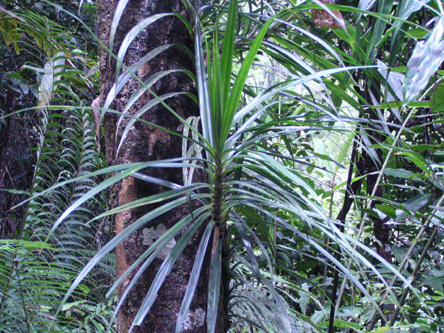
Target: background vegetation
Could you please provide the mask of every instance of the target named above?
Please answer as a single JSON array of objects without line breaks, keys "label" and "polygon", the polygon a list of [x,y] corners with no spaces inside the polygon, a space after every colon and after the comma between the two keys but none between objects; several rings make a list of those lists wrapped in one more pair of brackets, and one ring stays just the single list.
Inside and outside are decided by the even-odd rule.
[{"label": "background vegetation", "polygon": [[[124,143],[130,128],[158,103],[181,120],[182,158],[107,166],[91,105],[99,89],[98,40],[95,33],[96,9],[95,1],[2,1],[0,9],[1,57],[0,64],[0,186],[0,330],[7,332],[35,331],[98,332],[115,329],[114,318],[119,305],[114,291],[122,279],[116,279],[114,248],[136,228],[143,228],[154,218],[186,203],[195,208],[146,250],[140,261],[143,270],[166,248],[165,260],[133,323],[139,325],[154,302],[157,291],[182,251],[201,225],[205,228],[176,325],[179,332],[185,324],[202,266],[210,260],[208,307],[205,311],[208,332],[216,326],[220,282],[223,275],[228,332],[334,332],[439,332],[443,330],[444,279],[443,254],[443,110],[444,11],[441,0],[312,1],[210,1],[198,10],[185,0],[189,13],[179,22],[195,42],[195,49],[187,51],[197,70],[187,74],[195,81],[196,93],[187,97],[199,106],[200,116],[184,119],[166,101],[182,93],[157,96],[128,118],[128,111],[152,86],[166,71],[145,79],[120,113],[112,108],[117,93],[149,58],[134,67],[126,68],[124,42],[117,53],[116,87],[102,104],[101,111],[119,113],[118,148]],[[108,188],[128,175],[165,187],[166,191],[108,211]],[[115,237],[111,216],[125,209],[134,209],[157,202],[158,208],[140,217],[133,225]],[[178,184],[143,175],[142,169],[157,168],[183,168],[183,180]],[[146,27],[135,27],[128,35],[129,44]],[[205,181],[194,182],[195,169],[205,173]],[[147,18],[146,26],[164,17]],[[120,25],[118,10],[113,23]],[[123,13],[127,1],[119,1]]]}]

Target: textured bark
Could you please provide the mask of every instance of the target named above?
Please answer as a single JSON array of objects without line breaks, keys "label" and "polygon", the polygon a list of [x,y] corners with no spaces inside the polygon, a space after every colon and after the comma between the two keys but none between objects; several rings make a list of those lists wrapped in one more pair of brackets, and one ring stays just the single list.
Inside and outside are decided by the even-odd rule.
[{"label": "textured bark", "polygon": [[[108,112],[104,119],[106,157],[109,165],[131,162],[150,161],[181,156],[181,139],[166,132],[139,122],[134,125],[116,157],[116,151],[123,125],[117,130],[117,116]],[[201,231],[186,248],[159,292],[158,297],[142,326],[134,328],[133,332],[173,332],[183,296],[185,292],[199,242]],[[124,60],[125,65],[130,66],[160,44],[181,44],[193,49],[191,40],[183,23],[179,19],[166,18],[158,21],[143,31],[130,46]],[[116,54],[120,44],[127,32],[141,20],[156,13],[169,12],[178,12],[184,14],[181,0],[132,0],[128,5],[120,22],[115,41],[114,54]],[[162,262],[159,258],[145,272],[123,306],[118,317],[118,332],[127,332]],[[165,191],[161,186],[147,183],[129,176],[112,189],[110,206],[115,207],[149,195]],[[181,68],[193,70],[193,64],[185,52],[176,46],[168,51],[159,55],[139,70],[137,74],[142,81],[160,70],[177,69]],[[143,228],[128,238],[116,248],[117,272],[119,276],[149,247],[143,243]],[[206,328],[201,319],[205,319],[207,296],[207,284],[208,264],[203,267],[201,279],[191,309],[192,314],[187,332],[205,332]],[[195,89],[191,80],[184,73],[173,73],[157,82],[152,88],[158,96],[168,92],[191,92]],[[105,45],[109,45],[109,30],[118,0],[98,0],[98,36]],[[101,50],[100,57],[101,91],[101,106],[115,79],[115,61],[109,58],[107,50]],[[144,114],[143,119],[177,132],[181,129],[180,123],[172,114],[162,107],[157,107]],[[180,115],[185,118],[197,114],[197,108],[187,96],[168,100],[168,104]],[[155,206],[135,211],[127,211],[117,214],[115,218],[116,232],[118,233]],[[188,212],[188,207],[181,207],[150,223],[149,227],[158,227],[161,223],[168,229]],[[182,183],[182,169],[153,169],[144,171],[145,174],[177,183]],[[140,84],[132,78],[116,99],[113,109],[121,111],[131,95]],[[129,113],[134,114],[136,110],[153,98],[149,93],[145,93]],[[134,274],[121,284],[118,291],[120,297]]]}]

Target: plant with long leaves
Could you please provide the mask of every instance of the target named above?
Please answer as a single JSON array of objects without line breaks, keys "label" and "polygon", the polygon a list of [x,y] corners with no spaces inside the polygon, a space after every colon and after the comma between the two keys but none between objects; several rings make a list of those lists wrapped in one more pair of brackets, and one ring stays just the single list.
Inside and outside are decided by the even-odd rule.
[{"label": "plant with long leaves", "polygon": [[[27,10],[10,12],[5,10],[1,12],[10,20],[15,22],[8,34],[17,37],[19,30],[23,33],[22,38],[13,41],[17,53],[30,48],[47,60],[42,65],[29,63],[22,68],[39,73],[37,94],[40,123],[36,131],[39,141],[35,151],[37,158],[31,189],[31,199],[25,207],[23,219],[14,239],[2,239],[0,249],[0,330],[5,332],[22,331],[47,331],[51,329],[58,331],[101,331],[107,324],[115,298],[104,300],[103,285],[115,276],[113,256],[108,256],[101,266],[97,267],[92,276],[96,277],[85,282],[70,302],[56,315],[61,300],[75,277],[103,240],[97,235],[104,232],[98,224],[85,224],[104,207],[105,197],[99,196],[70,216],[50,239],[46,239],[59,215],[76,200],[99,182],[98,177],[90,177],[89,173],[102,165],[98,152],[90,108],[83,106],[93,97],[97,75],[85,73],[78,68],[94,64],[94,60],[89,58],[69,42],[73,37],[55,22],[47,19],[42,26],[42,17]],[[81,176],[83,181],[75,183],[69,182],[53,191],[47,191],[53,184]],[[42,49],[33,48],[34,40]],[[88,293],[92,289],[96,289],[98,293]],[[33,109],[19,112],[37,112]],[[50,44],[54,40],[59,40],[58,44]]]},{"label": "plant with long leaves", "polygon": [[[343,66],[344,62],[338,57],[339,66],[329,62],[326,70],[318,71],[274,42],[263,40],[287,19],[289,11],[283,11],[270,18],[266,14],[240,15],[250,26],[238,23],[238,1],[231,1],[226,11],[221,7],[203,8],[194,27],[196,71],[202,133],[197,132],[196,120],[183,119],[164,102],[173,95],[159,96],[141,109],[133,119],[139,121],[142,114],[156,104],[162,104],[184,124],[184,157],[172,160],[136,163],[110,167],[92,174],[117,173],[85,194],[63,213],[54,226],[53,231],[76,209],[102,190],[129,175],[172,188],[171,190],[132,202],[100,215],[95,219],[153,203],[161,203],[159,207],[141,217],[102,248],[79,275],[66,296],[65,301],[95,265],[129,235],[154,219],[181,205],[197,201],[200,205],[154,242],[147,250],[116,282],[110,293],[142,263],[119,302],[116,313],[134,285],[136,280],[173,238],[179,239],[164,260],[134,320],[133,327],[141,323],[152,306],[159,289],[188,242],[201,225],[206,225],[175,330],[180,331],[188,312],[207,250],[211,252],[211,265],[207,315],[208,330],[214,332],[218,313],[220,285],[224,266],[239,267],[236,271],[248,276],[230,277],[234,281],[239,281],[232,295],[240,295],[230,299],[231,305],[248,301],[248,306],[233,306],[233,320],[239,325],[256,325],[259,329],[285,331],[316,329],[316,324],[302,314],[294,313],[287,303],[289,296],[278,285],[287,281],[276,279],[276,268],[273,264],[279,250],[286,248],[270,241],[269,235],[288,234],[293,236],[280,238],[285,242],[300,240],[324,256],[361,291],[384,319],[385,316],[368,290],[361,282],[362,277],[350,270],[336,257],[329,252],[335,248],[324,244],[324,234],[341,248],[340,255],[355,260],[358,267],[365,267],[384,284],[388,285],[378,269],[369,261],[368,256],[375,258],[402,281],[406,279],[374,251],[338,228],[320,202],[312,182],[300,170],[289,139],[305,131],[319,131],[331,120],[341,122],[341,117],[327,93],[323,101],[302,99],[294,89],[315,80],[325,87],[323,78],[333,75],[343,78],[351,77],[348,72],[357,68]],[[302,69],[302,76],[290,70],[285,81],[257,93],[247,85],[248,76],[257,56],[264,51],[285,60],[288,68]],[[169,46],[161,46],[121,74],[122,61],[128,46],[141,29],[169,14],[161,14],[147,19],[129,32],[117,56],[119,63],[116,83],[108,95],[104,109],[108,109],[116,95],[138,68]],[[138,173],[143,168],[183,168],[185,176],[184,185],[173,184]],[[276,106],[294,103],[295,98],[316,109],[317,116],[309,121],[287,114],[274,113]],[[128,109],[146,89],[155,96],[150,87],[156,79],[168,73],[161,73],[141,83],[142,88],[134,94],[128,105]],[[276,141],[278,137],[282,137],[288,150],[271,154],[264,148]],[[192,169],[205,169],[208,182],[192,183]],[[242,38],[236,33],[239,27],[249,29],[254,22],[258,27]],[[335,50],[317,37],[307,34],[316,43],[337,55]],[[216,17],[216,22],[209,26],[204,25],[206,12],[211,17]],[[256,313],[269,314],[262,324],[254,317]],[[125,124],[124,133],[129,131],[134,121]],[[118,7],[122,11],[128,2],[122,0]],[[242,63],[238,66],[233,65],[241,55]],[[299,6],[294,11],[315,7]],[[186,227],[190,227],[179,238],[179,233]],[[254,287],[262,291],[254,296]],[[251,290],[245,298],[245,288]],[[324,121],[318,114],[325,113]],[[225,26],[219,23],[226,19]],[[233,246],[238,241],[242,246]],[[353,100],[341,94],[344,99]]]},{"label": "plant with long leaves", "polygon": [[[358,330],[389,320],[378,304],[390,301],[398,310],[388,312],[394,326],[399,311],[408,319],[402,305],[409,296],[418,299],[414,312],[423,311],[429,324],[435,320],[420,294],[430,287],[440,291],[433,279],[438,273],[429,273],[433,260],[428,259],[439,229],[435,227],[428,240],[423,240],[431,225],[439,225],[442,200],[435,197],[442,192],[440,152],[420,135],[424,127],[435,139],[440,137],[438,129],[420,120],[442,116],[441,71],[433,83],[430,78],[442,63],[442,10],[440,2],[406,1],[394,6],[392,1],[360,1],[359,7],[333,5],[328,0],[311,3],[288,2],[283,6],[275,1],[267,7],[254,7],[250,1],[230,1],[228,6],[208,6],[199,10],[194,28],[185,18],[175,14],[161,14],[148,18],[129,31],[117,54],[116,82],[106,98],[103,110],[120,115],[118,127],[122,128],[119,150],[132,126],[151,108],[161,104],[183,123],[183,157],[178,159],[117,165],[64,181],[31,199],[98,175],[113,174],[110,178],[82,194],[54,223],[48,240],[78,213],[74,211],[105,189],[128,176],[164,186],[170,190],[126,204],[95,217],[93,221],[127,210],[156,203],[157,208],[142,216],[100,250],[79,275],[64,298],[67,302],[84,278],[124,239],[156,218],[182,205],[193,207],[192,211],[156,240],[114,285],[109,295],[131,274],[135,274],[118,303],[116,313],[138,279],[160,253],[168,253],[133,323],[133,327],[140,324],[152,307],[159,289],[187,244],[200,228],[204,230],[176,327],[179,332],[186,320],[205,260],[205,253],[210,253],[209,303],[206,313],[208,331],[215,331],[222,280],[228,297],[225,301],[232,328],[240,330],[248,328],[265,331],[321,331],[328,323],[323,321],[330,311],[330,332],[333,327]],[[145,27],[170,15],[179,17],[194,37],[196,74],[182,71],[197,81],[198,97],[178,91],[157,97],[150,87],[173,71],[159,72],[143,82],[134,74],[145,64],[173,45],[161,45],[128,68],[122,64],[129,45]],[[398,226],[398,241],[415,238],[410,247],[399,245],[393,257],[401,264],[396,268],[388,261],[390,256],[365,228],[369,219],[376,226],[383,220]],[[252,67],[260,64],[266,54],[281,67],[271,68],[284,79],[259,88],[249,83]],[[184,94],[199,102],[200,117],[182,119],[165,101]],[[139,171],[147,168],[183,168],[183,186],[147,176]],[[315,177],[330,177],[323,167],[339,177],[349,146],[353,147],[347,182],[327,189]],[[140,84],[121,113],[109,109],[118,94],[133,76]],[[329,137],[345,141],[338,155],[310,144]],[[316,9],[345,29],[316,28]],[[128,111],[147,90],[156,97],[130,117]],[[122,13],[129,1],[119,1],[111,34],[111,46]],[[304,268],[319,269],[325,265],[325,278],[314,282]],[[361,214],[358,224],[345,218],[353,204]],[[351,309],[360,313],[354,322],[337,320]],[[330,288],[328,281],[332,276],[338,286],[340,275],[344,276],[341,290],[336,301],[336,287]],[[207,182],[192,183],[195,170],[205,171]],[[426,38],[427,42],[419,42],[415,48],[403,47],[405,38],[413,42],[419,38]],[[395,293],[402,284],[408,285],[398,303]],[[409,264],[418,246],[422,252],[414,266]],[[360,296],[344,295],[345,288],[357,288]],[[425,259],[428,267],[421,276],[421,264]],[[381,183],[387,190],[385,195],[378,193]],[[329,206],[323,204],[321,196],[330,199]],[[412,271],[413,283],[404,278]],[[435,23],[432,33],[425,26]],[[362,185],[368,192],[359,195]],[[337,221],[331,217],[334,211],[338,214]],[[341,10],[344,21],[339,18],[337,10]],[[408,21],[413,15],[418,22]],[[332,204],[338,197],[341,204]]]},{"label": "plant with long leaves", "polygon": [[[435,153],[419,143],[430,143],[431,138],[422,136],[412,137],[419,129],[430,128],[430,124],[423,123],[424,114],[433,113],[439,120],[441,110],[436,101],[438,96],[430,91],[439,89],[442,72],[436,72],[443,60],[441,35],[442,31],[442,7],[440,2],[418,1],[405,1],[397,5],[390,1],[360,1],[359,7],[330,5],[330,9],[339,9],[351,24],[345,29],[328,30],[316,28],[310,33],[295,24],[282,21],[283,28],[296,30],[301,33],[288,33],[285,39],[277,36],[275,40],[282,48],[274,47],[272,51],[281,58],[281,63],[293,72],[310,71],[311,64],[324,69],[335,67],[339,62],[357,66],[377,64],[377,68],[362,68],[352,76],[336,75],[334,80],[325,80],[326,90],[330,92],[335,106],[347,111],[352,110],[347,118],[347,123],[357,128],[353,146],[352,160],[350,164],[345,197],[337,218],[344,224],[353,202],[362,212],[356,239],[369,243],[376,237],[375,245],[379,254],[389,261],[399,262],[398,272],[403,271],[415,248],[419,245],[416,241],[407,249],[398,241],[405,230],[416,233],[421,239],[430,222],[438,219],[436,207],[441,205],[441,200],[435,199],[435,205],[427,207],[431,202],[429,191],[422,191],[415,185],[404,188],[398,183],[408,178],[405,169],[423,170],[427,185],[436,189],[435,173],[430,178],[430,169],[436,159]],[[329,332],[333,331],[335,323],[334,319],[342,304],[344,293],[347,279],[343,280],[339,297],[336,303],[336,288],[340,275],[336,273],[331,299],[336,304],[331,311]],[[417,228],[405,227],[402,222],[405,218],[417,222],[424,218],[427,223]],[[400,307],[395,311],[393,305],[388,305],[391,326],[397,321]],[[429,307],[419,301],[414,309],[422,308],[430,319]],[[304,59],[308,59],[310,64],[286,51],[289,45]],[[296,16],[304,19],[297,9],[288,12],[287,17]],[[333,198],[342,184],[324,194]],[[427,241],[420,259],[424,259],[431,243]],[[401,306],[410,289],[402,291]],[[417,43],[415,48],[403,47],[404,43]],[[368,326],[373,327],[378,316],[374,315]],[[397,276],[390,280],[391,287],[396,286]],[[389,235],[398,227],[398,238]],[[419,264],[412,270],[415,279],[418,272]],[[430,31],[424,27],[434,23],[434,28]],[[439,231],[435,230],[431,234],[434,238]],[[426,42],[416,42],[422,38],[427,38]],[[345,147],[350,146],[350,140],[346,140]],[[396,245],[392,255],[391,243]],[[287,61],[291,57],[300,61]],[[329,206],[333,212],[333,199]],[[404,213],[395,214],[397,208]],[[384,175],[389,177],[390,181],[385,181]],[[398,179],[393,187],[392,179]],[[370,221],[374,228],[368,227]],[[360,195],[365,190],[367,195]],[[383,299],[387,297],[387,290]]]}]

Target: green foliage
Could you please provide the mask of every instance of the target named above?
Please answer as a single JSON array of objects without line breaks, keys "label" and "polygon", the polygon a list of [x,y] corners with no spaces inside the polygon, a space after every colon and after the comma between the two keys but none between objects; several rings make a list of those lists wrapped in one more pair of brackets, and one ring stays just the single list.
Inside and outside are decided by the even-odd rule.
[{"label": "green foliage", "polygon": [[[30,198],[26,204],[26,212],[14,239],[1,239],[0,254],[1,267],[0,274],[0,330],[6,332],[42,332],[55,331],[84,332],[101,332],[109,325],[115,296],[109,300],[105,299],[105,288],[115,276],[114,259],[111,254],[92,274],[57,314],[61,300],[81,268],[106,239],[110,226],[106,219],[92,224],[86,223],[105,207],[106,195],[96,197],[70,216],[51,238],[47,238],[59,215],[76,200],[98,183],[99,177],[90,176],[91,172],[103,166],[97,147],[94,124],[89,106],[95,89],[97,75],[82,70],[94,63],[94,59],[89,58],[75,46],[67,43],[69,35],[56,24],[47,20],[45,26],[39,25],[42,18],[27,12],[7,13],[25,27],[25,31],[41,32],[42,41],[60,40],[64,41],[42,47],[49,56],[41,67],[26,65],[25,69],[36,70],[38,83],[38,108],[33,111],[39,113],[40,122],[38,130],[39,143],[34,152],[37,157]],[[60,186],[56,190],[47,192],[52,185],[81,176],[83,181]]]},{"label": "green foliage", "polygon": [[[94,61],[66,46],[49,50],[36,34],[30,34],[47,54],[39,88],[39,109],[42,114],[41,137],[33,191],[20,239],[5,241],[0,249],[2,301],[0,323],[9,329],[61,329],[101,331],[111,323],[136,281],[174,237],[176,243],[163,262],[134,320],[133,327],[139,325],[151,308],[164,281],[183,250],[200,226],[205,227],[176,326],[178,333],[185,322],[207,252],[211,252],[207,317],[207,331],[215,331],[224,266],[229,268],[227,305],[231,331],[301,332],[342,331],[406,332],[442,330],[443,268],[441,263],[443,250],[442,115],[443,10],[441,1],[358,1],[345,5],[290,1],[235,1],[205,6],[194,12],[194,23],[175,13],[195,40],[195,52],[188,51],[196,65],[196,74],[185,72],[197,83],[197,96],[186,95],[199,104],[200,118],[184,119],[167,104],[168,100],[184,94],[180,91],[158,96],[151,89],[154,83],[175,71],[158,72],[142,83],[135,74],[140,67],[168,48],[184,46],[160,45],[128,69],[123,63],[127,49],[143,28],[172,14],[162,14],[148,18],[129,31],[117,54],[116,81],[107,96],[103,110],[119,114],[118,127],[124,124],[119,149],[132,126],[152,107],[161,104],[183,123],[182,140],[182,158],[120,165],[98,170],[101,163],[95,150],[94,133],[86,107],[93,96],[95,78],[75,64],[79,61],[88,66]],[[154,219],[182,205],[197,202],[199,206],[156,240],[107,293],[112,296],[118,285],[141,264],[110,317],[111,303],[105,303],[102,292],[92,292],[96,282],[112,280],[111,251],[128,236]],[[140,199],[104,213],[102,192],[128,175],[166,187],[168,191]],[[100,249],[90,241],[97,238],[97,223],[115,213],[157,202],[157,208],[142,216]],[[347,29],[325,29],[312,22],[312,9],[341,10]],[[175,184],[138,173],[145,168],[183,168],[183,184]],[[140,88],[130,97],[122,113],[110,109],[114,99],[131,77],[139,80]],[[6,43],[18,49],[17,24],[22,21],[11,15],[0,26]],[[273,84],[257,86],[251,69],[266,64],[275,76]],[[147,90],[155,97],[126,122],[127,113]],[[111,50],[120,19],[128,2],[121,0],[116,10],[110,40]],[[199,169],[205,171],[207,182],[193,183],[192,172]],[[101,175],[114,173],[104,181]]]}]

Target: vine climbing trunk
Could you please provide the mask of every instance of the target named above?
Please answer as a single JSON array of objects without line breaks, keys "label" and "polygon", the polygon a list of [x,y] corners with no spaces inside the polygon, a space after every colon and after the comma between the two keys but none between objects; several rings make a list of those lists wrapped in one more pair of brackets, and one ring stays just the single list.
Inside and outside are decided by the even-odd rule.
[{"label": "vine climbing trunk", "polygon": [[[181,156],[181,138],[145,123],[136,122],[126,137],[117,155],[117,147],[122,136],[123,128],[130,118],[128,116],[118,127],[118,114],[107,112],[104,118],[105,152],[108,165],[137,162],[153,161]],[[193,61],[180,45],[193,49],[192,41],[183,23],[177,18],[167,17],[157,21],[140,32],[129,48],[123,61],[124,66],[131,66],[149,52],[160,45],[169,44],[175,45],[145,64],[135,73],[143,82],[159,71],[182,69],[193,71]],[[200,238],[200,232],[187,246],[164,283],[153,306],[141,326],[133,328],[133,332],[174,332],[177,317],[187,286]],[[151,222],[148,226],[133,234],[116,248],[117,275],[121,276],[127,269],[148,247],[147,237],[157,235],[162,230],[168,229],[189,212],[188,205],[174,210]],[[112,52],[117,55],[120,46],[127,33],[142,20],[155,14],[171,12],[186,14],[181,0],[131,0],[128,4],[119,22]],[[133,320],[162,262],[162,253],[138,281],[136,286],[125,301],[118,315],[118,332],[126,332],[130,330]],[[119,185],[112,188],[110,203],[111,208],[151,195],[165,191],[164,187],[127,176]],[[205,264],[202,270],[200,281],[193,300],[189,317],[186,322],[185,332],[206,332],[205,313],[207,306],[207,280],[209,265]],[[157,81],[151,88],[158,96],[172,92],[194,92],[194,83],[186,74],[179,72],[172,72]],[[119,0],[98,0],[98,35],[103,44],[109,46],[111,25]],[[106,49],[100,51],[100,73],[101,77],[100,98],[102,106],[110,89],[116,80],[116,62]],[[174,132],[180,133],[182,126],[178,119],[162,106],[158,106],[151,109],[142,116],[143,120],[160,126]],[[198,113],[197,107],[192,100],[185,96],[167,99],[169,106],[185,119]],[[140,211],[128,210],[115,215],[115,225],[116,233],[120,232],[142,215],[157,207],[153,205]],[[164,169],[159,168],[143,171],[146,175],[179,184],[183,183],[181,169]],[[133,77],[116,97],[112,109],[122,111],[131,95],[141,84]],[[148,91],[129,110],[128,115],[133,115],[144,105],[155,98]],[[118,288],[118,297],[121,297],[134,274],[133,272]]]}]

